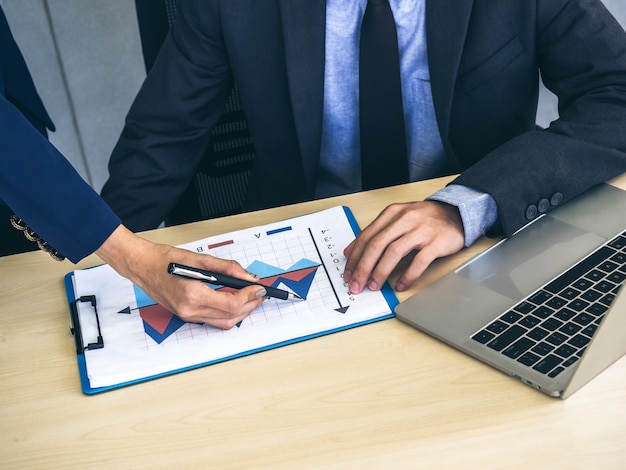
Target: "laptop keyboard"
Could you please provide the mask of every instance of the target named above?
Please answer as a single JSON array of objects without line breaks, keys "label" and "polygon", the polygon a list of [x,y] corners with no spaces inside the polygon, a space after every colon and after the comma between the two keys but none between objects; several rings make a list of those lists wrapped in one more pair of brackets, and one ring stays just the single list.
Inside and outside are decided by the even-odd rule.
[{"label": "laptop keyboard", "polygon": [[475,334],[471,338],[517,361],[553,378],[575,363],[582,355],[606,312],[626,279],[626,231],[608,242],[586,258],[512,308]]}]

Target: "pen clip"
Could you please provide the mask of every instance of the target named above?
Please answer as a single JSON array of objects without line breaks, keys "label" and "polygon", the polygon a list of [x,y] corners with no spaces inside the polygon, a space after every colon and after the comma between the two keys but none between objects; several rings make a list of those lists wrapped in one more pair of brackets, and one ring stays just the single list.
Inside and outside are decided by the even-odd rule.
[{"label": "pen clip", "polygon": [[201,280],[207,282],[217,282],[217,278],[214,276],[208,275],[197,270],[194,270],[186,267],[182,267],[175,264],[171,263],[168,268],[168,273],[195,279]]}]

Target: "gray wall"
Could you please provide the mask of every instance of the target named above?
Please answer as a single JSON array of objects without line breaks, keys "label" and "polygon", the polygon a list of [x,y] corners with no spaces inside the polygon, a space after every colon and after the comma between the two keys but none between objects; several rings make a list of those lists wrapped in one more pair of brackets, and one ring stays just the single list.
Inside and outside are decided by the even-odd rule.
[{"label": "gray wall", "polygon": [[50,134],[50,139],[92,186],[99,191],[108,176],[107,165],[109,155],[120,134],[127,111],[145,76],[134,4],[134,0],[0,0],[12,30],[33,76],[34,81],[57,128],[56,132]]},{"label": "gray wall", "polygon": [[[57,132],[50,135],[50,139],[73,164],[81,174],[96,190],[100,190],[108,175],[106,167],[110,153],[122,129],[124,117],[145,75],[133,0],[0,0],[15,37],[26,59],[44,103],[57,127]],[[537,122],[546,127],[556,116],[556,99],[543,89]],[[604,0],[606,5],[618,19],[622,25],[626,25],[626,0]]]}]

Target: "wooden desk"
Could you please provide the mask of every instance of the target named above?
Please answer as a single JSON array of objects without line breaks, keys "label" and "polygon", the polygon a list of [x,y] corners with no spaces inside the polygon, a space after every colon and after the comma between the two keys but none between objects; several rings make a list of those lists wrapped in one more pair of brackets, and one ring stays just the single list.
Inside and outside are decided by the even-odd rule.
[{"label": "wooden desk", "polygon": [[[85,396],[81,392],[62,277],[73,265],[55,262],[39,252],[0,258],[0,468],[300,468],[415,468],[452,467],[489,468],[539,466],[562,468],[623,468],[626,457],[626,358],[619,361],[565,402],[546,396],[393,319],[274,350],[94,396]],[[149,239],[178,244],[211,235],[290,217],[339,204],[350,205],[363,227],[390,201],[423,199],[448,181],[443,179],[153,231],[145,234]],[[434,264],[414,289],[423,286],[493,242],[485,239],[469,250]],[[80,268],[100,263],[93,255],[79,264]],[[614,182],[626,189],[626,175]]]}]

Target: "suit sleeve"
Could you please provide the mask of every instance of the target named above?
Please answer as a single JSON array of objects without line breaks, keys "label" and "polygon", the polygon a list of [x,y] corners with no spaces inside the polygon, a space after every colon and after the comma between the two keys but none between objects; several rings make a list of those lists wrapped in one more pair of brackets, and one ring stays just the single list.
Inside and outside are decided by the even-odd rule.
[{"label": "suit sleeve", "polygon": [[109,178],[100,193],[128,228],[134,231],[154,228],[163,221],[189,184],[197,170],[210,139],[210,131],[220,116],[232,83],[225,51],[222,42],[218,13],[212,5],[217,2],[187,1],[181,3],[175,23],[166,39],[127,116],[125,126],[109,161]]},{"label": "suit sleeve", "polygon": [[96,250],[120,224],[120,220],[90,186],[80,176],[71,165],[54,147],[4,96],[0,93],[0,199],[28,224],[34,231],[59,252],[75,263]]},{"label": "suit sleeve", "polygon": [[497,201],[499,228],[507,237],[542,212],[548,211],[593,186],[618,175],[626,170],[626,33],[599,1],[567,1],[537,0],[536,48],[537,60],[545,84],[559,98],[559,117],[547,130],[527,132],[511,139],[491,152],[460,175],[453,183],[464,185],[490,194]]}]

